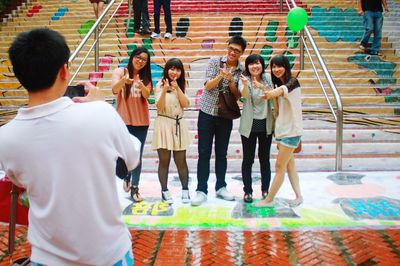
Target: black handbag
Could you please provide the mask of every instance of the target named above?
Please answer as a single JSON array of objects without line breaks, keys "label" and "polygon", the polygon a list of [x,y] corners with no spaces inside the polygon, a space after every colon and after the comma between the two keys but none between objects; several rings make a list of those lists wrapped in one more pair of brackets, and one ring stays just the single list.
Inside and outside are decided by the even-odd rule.
[{"label": "black handbag", "polygon": [[232,92],[228,89],[229,90],[221,90],[219,91],[218,108],[218,116],[227,119],[231,119],[231,120],[239,118],[241,116],[240,109],[237,102],[236,98]]}]

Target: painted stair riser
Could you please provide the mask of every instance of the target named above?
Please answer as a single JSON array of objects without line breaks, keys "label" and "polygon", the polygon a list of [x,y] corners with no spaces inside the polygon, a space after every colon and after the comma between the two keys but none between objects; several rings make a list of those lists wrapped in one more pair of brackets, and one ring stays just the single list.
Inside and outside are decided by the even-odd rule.
[{"label": "painted stair riser", "polygon": [[[381,158],[344,158],[342,162],[343,171],[396,171],[400,170],[400,166],[398,162],[400,158],[383,157]],[[297,171],[302,172],[327,171],[335,171],[335,158],[296,158],[295,161]],[[143,158],[142,163],[142,172],[147,173],[152,173],[157,174],[154,169],[158,169],[158,157],[153,158]],[[242,161],[241,158],[231,158],[227,160],[227,172],[230,173],[241,174],[241,165]],[[196,180],[197,158],[188,158],[187,162],[189,170],[189,175]],[[259,175],[260,171],[258,160],[255,160],[252,171],[255,175]],[[172,159],[170,163],[169,173],[177,173],[176,167]],[[213,156],[210,165],[210,173],[215,173],[215,168],[214,164],[215,160]],[[276,161],[273,157],[270,161],[272,171],[274,171]]]}]

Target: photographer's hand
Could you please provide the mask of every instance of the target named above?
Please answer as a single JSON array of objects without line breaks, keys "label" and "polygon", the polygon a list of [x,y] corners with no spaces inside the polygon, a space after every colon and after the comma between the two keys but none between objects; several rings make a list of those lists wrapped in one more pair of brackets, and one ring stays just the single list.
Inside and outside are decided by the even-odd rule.
[{"label": "photographer's hand", "polygon": [[104,100],[104,96],[100,89],[92,84],[91,82],[87,81],[81,82],[83,81],[77,83],[80,85],[84,85],[85,95],[84,97],[76,97],[72,98],[73,101],[77,103],[81,103],[93,101]]}]

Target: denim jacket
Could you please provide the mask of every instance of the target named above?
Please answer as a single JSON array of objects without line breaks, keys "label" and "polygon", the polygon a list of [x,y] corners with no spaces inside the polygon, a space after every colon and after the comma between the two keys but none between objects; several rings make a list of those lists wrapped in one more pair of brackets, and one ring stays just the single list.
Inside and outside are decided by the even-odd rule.
[{"label": "denim jacket", "polygon": [[[258,89],[254,89],[250,80],[249,82],[249,97],[245,99],[241,116],[240,120],[239,133],[245,137],[248,138],[251,132],[254,116],[254,105],[261,102],[265,103],[265,107],[263,111],[267,120],[266,127],[266,131],[268,135],[273,134],[273,129],[274,119],[272,110],[273,102],[272,100],[265,100],[260,97],[264,94],[262,90]],[[272,84],[271,79],[269,75],[263,74],[262,77],[262,84],[267,85],[272,89]],[[238,88],[241,93],[243,89],[243,85],[240,79]]]}]

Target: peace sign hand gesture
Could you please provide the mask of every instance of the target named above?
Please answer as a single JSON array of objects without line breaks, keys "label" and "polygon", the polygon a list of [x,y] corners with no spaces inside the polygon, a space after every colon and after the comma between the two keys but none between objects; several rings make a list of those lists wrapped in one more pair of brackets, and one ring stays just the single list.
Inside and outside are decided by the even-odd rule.
[{"label": "peace sign hand gesture", "polygon": [[221,67],[220,70],[220,76],[222,76],[222,78],[227,79],[225,80],[231,81],[232,77],[232,69],[231,67],[227,67],[225,62],[222,69]]},{"label": "peace sign hand gesture", "polygon": [[240,75],[240,79],[242,83],[244,86],[248,86],[249,81],[247,77],[242,74]]}]

